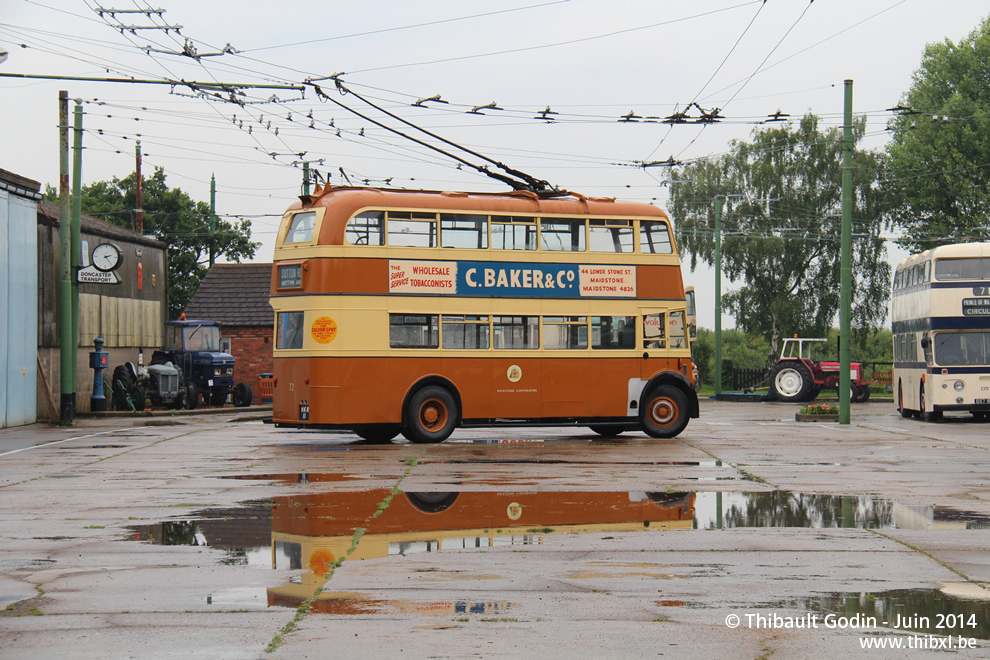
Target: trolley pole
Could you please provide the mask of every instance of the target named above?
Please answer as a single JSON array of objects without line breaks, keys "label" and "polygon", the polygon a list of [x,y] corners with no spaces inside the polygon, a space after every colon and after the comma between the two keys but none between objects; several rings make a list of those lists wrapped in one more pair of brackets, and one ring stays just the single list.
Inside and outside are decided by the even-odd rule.
[{"label": "trolley pole", "polygon": [[852,199],[852,150],[853,146],[852,123],[852,95],[853,81],[846,79],[844,86],[844,120],[843,143],[842,181],[841,265],[840,278],[840,375],[838,396],[839,400],[839,424],[850,425],[850,401],[851,387],[850,366],[851,278],[851,231]]},{"label": "trolley pole", "polygon": [[723,202],[722,197],[715,197],[715,216],[714,221],[715,243],[715,300],[714,339],[714,353],[715,387],[716,397],[722,392],[722,358],[721,333],[721,221]]}]

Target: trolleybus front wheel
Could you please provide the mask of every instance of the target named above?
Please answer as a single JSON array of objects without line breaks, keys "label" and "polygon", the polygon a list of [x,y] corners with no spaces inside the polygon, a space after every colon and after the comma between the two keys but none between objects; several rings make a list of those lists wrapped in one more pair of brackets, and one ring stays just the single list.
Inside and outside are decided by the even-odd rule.
[{"label": "trolleybus front wheel", "polygon": [[689,419],[688,400],[684,393],[673,385],[662,384],[653,387],[645,398],[641,407],[640,420],[643,431],[652,437],[659,438],[669,438],[677,436],[687,426]]},{"label": "trolleybus front wheel", "polygon": [[432,385],[418,390],[409,400],[406,413],[406,423],[402,433],[409,441],[417,443],[442,443],[453,431],[458,417],[457,404],[453,395],[443,387]]}]

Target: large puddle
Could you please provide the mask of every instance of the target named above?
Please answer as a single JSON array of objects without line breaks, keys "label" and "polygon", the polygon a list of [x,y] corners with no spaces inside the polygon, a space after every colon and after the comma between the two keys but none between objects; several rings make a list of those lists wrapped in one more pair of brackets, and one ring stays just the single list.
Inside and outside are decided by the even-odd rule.
[{"label": "large puddle", "polygon": [[[990,518],[976,513],[930,505],[909,505],[870,496],[843,496],[776,491],[762,492],[733,491],[497,492],[404,492],[397,489],[382,488],[352,491],[304,492],[245,503],[242,507],[202,510],[192,519],[133,526],[130,539],[166,545],[210,546],[225,552],[221,563],[303,571],[284,586],[267,590],[268,606],[297,607],[311,597],[339,561],[498,547],[552,544],[559,535],[759,528],[851,528],[885,530],[989,529]],[[990,631],[990,603],[937,590],[869,594],[837,594],[786,604],[810,612],[870,615],[891,618],[899,612],[921,615],[932,612],[929,622],[900,628],[939,635],[932,621],[937,613],[976,616],[980,631]],[[340,614],[423,610],[424,604],[370,601],[356,595],[324,591],[313,605],[312,611]],[[293,474],[245,478],[324,488],[336,481],[343,487],[355,479],[345,474]],[[464,602],[432,604],[438,614],[503,614],[512,604]]]}]

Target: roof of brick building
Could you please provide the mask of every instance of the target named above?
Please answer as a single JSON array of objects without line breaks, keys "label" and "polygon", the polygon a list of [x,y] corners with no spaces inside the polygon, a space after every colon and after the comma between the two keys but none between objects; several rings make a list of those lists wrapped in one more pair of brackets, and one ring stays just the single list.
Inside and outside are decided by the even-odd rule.
[{"label": "roof of brick building", "polygon": [[274,326],[274,314],[269,302],[272,267],[272,263],[248,263],[244,264],[213,264],[184,311],[187,318],[219,321],[222,325],[251,326]]}]

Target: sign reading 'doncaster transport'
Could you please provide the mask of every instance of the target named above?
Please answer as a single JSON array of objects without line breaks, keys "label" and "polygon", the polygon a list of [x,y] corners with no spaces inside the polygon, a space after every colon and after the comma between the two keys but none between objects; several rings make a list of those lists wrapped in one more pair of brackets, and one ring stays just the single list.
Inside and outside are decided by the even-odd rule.
[{"label": "sign reading 'doncaster transport'", "polygon": [[468,296],[577,298],[584,297],[636,297],[636,266],[520,263],[509,262],[446,261],[389,260],[389,293]]}]

